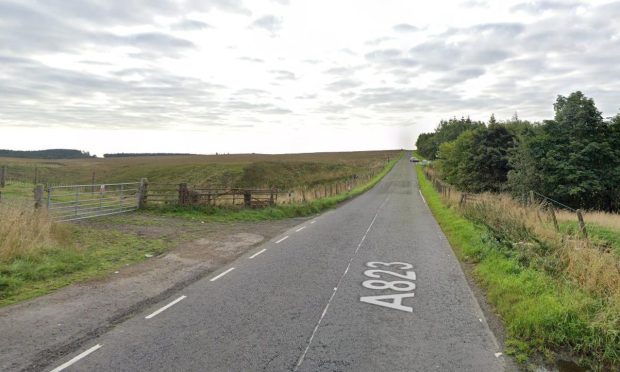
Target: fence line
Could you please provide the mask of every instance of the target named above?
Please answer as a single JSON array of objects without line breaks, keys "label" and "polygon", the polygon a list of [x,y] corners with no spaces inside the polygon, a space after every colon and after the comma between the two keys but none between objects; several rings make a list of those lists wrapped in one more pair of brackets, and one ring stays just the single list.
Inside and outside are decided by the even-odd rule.
[{"label": "fence line", "polygon": [[[528,201],[530,206],[534,207],[537,211],[538,219],[542,222],[539,211],[547,211],[554,226],[555,232],[560,232],[559,226],[555,212],[554,204],[566,209],[576,214],[577,219],[579,226],[579,230],[583,237],[587,239],[588,235],[583,213],[580,209],[574,209],[566,205],[535,191],[531,190]],[[459,200],[459,207],[463,207],[469,202],[480,202],[481,200],[478,194],[467,193],[458,191],[451,185],[444,182],[437,177],[428,167],[423,167],[423,173],[425,176],[442,195],[444,198],[451,199],[451,195],[458,196]],[[535,194],[543,199],[540,203],[535,199]]]},{"label": "fence line", "polygon": [[[186,183],[150,183],[145,178],[140,182],[97,184],[93,183],[72,185],[54,183],[42,184],[35,184],[12,179],[7,176],[6,167],[0,167],[0,177],[5,185],[18,186],[8,189],[11,198],[31,199],[33,194],[35,208],[46,207],[51,217],[58,221],[72,221],[133,211],[151,205],[214,206],[234,206],[246,208],[258,208],[282,204],[294,204],[311,202],[318,199],[340,195],[368,182],[375,177],[375,172],[371,171],[334,181],[307,186],[291,188],[284,190],[273,188],[248,188],[191,186]],[[0,188],[0,202],[3,202],[7,195],[4,188]]]}]

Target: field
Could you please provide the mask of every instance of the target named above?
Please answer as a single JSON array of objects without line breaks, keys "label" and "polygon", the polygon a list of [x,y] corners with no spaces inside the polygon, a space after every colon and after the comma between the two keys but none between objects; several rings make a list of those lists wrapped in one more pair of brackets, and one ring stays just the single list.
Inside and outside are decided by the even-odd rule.
[{"label": "field", "polygon": [[582,365],[594,370],[612,370],[620,364],[620,230],[620,215],[599,212],[585,212],[587,238],[580,232],[575,212],[557,212],[559,231],[555,229],[550,213],[539,208],[538,204],[526,205],[516,202],[507,195],[489,194],[475,194],[462,202],[461,193],[455,191],[439,193],[418,166],[418,173],[422,192],[460,259],[473,265],[473,274],[485,290],[488,299],[505,322],[508,334],[507,351],[523,362],[536,353],[544,355],[549,363],[554,363],[556,351],[567,351],[578,358]]},{"label": "field", "polygon": [[[16,180],[12,179],[4,190],[0,208],[0,306],[38,296],[71,283],[105,275],[124,265],[137,262],[174,248],[185,236],[180,231],[177,237],[164,239],[146,236],[122,230],[134,220],[144,224],[166,217],[180,224],[227,223],[246,223],[312,215],[363,192],[378,182],[394,165],[401,155],[399,151],[354,153],[282,155],[252,155],[122,158],[55,161],[51,162],[14,159],[2,159],[12,170],[21,170],[23,175]],[[157,208],[101,219],[106,222],[103,227],[89,223],[67,224],[53,222],[44,210],[33,210],[31,201],[33,184],[27,182],[26,172],[36,164],[41,176],[52,174],[64,183],[85,183],[92,169],[109,176],[105,182],[131,181],[146,176],[151,180],[174,183],[190,179],[197,184],[208,184],[228,179],[228,173],[232,184],[260,186],[273,182],[295,187],[309,187],[357,175],[364,181],[349,189],[341,189],[337,195],[260,209],[208,208]]]},{"label": "field", "polygon": [[96,183],[133,182],[146,177],[150,182],[163,183],[175,183],[186,182],[193,185],[208,186],[255,187],[273,187],[286,188],[330,182],[349,177],[355,174],[380,170],[388,159],[399,156],[400,151],[368,151],[364,152],[267,155],[261,154],[166,156],[115,158],[99,158],[60,160],[51,160],[0,158],[0,166],[4,165],[8,167],[8,180],[34,184],[35,178],[38,184],[91,184],[94,172]]}]

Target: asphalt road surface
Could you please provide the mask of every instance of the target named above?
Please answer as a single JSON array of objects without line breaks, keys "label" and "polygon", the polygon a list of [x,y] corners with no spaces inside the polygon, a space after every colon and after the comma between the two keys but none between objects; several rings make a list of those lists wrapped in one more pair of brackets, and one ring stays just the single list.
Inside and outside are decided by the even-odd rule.
[{"label": "asphalt road surface", "polygon": [[167,300],[120,324],[107,333],[85,344],[72,354],[51,363],[48,370],[85,371],[453,371],[502,371],[506,365],[496,341],[450,247],[419,192],[414,166],[405,158],[373,189],[338,208],[294,228],[266,243],[208,277],[191,285]]}]

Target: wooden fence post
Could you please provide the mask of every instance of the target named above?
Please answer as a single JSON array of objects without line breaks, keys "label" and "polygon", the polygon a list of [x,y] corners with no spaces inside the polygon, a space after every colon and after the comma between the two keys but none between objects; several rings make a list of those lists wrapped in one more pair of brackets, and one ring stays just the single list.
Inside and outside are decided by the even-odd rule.
[{"label": "wooden fence post", "polygon": [[530,190],[529,193],[529,203],[530,205],[534,205],[534,194],[533,190]]},{"label": "wooden fence post", "polygon": [[556,232],[558,232],[560,231],[555,212],[553,205],[549,204],[549,209],[550,213],[554,226]]},{"label": "wooden fence post", "polygon": [[178,198],[178,203],[183,206],[187,204],[188,202],[189,194],[187,186],[187,183],[180,183],[179,185]]},{"label": "wooden fence post", "polygon": [[[147,204],[148,182],[147,178],[142,178],[138,189],[138,208],[141,209],[145,208]],[[94,173],[93,171],[93,175],[94,177]]]},{"label": "wooden fence post", "polygon": [[270,198],[269,205],[272,206],[275,204],[274,197],[274,190],[272,189],[270,189]]},{"label": "wooden fence post", "polygon": [[4,188],[6,184],[6,183],[7,166],[3,165],[0,169],[0,188]]},{"label": "wooden fence post", "polygon": [[580,229],[580,230],[585,238],[587,239],[588,237],[585,224],[581,210],[578,209],[576,212],[578,218]]},{"label": "wooden fence post", "polygon": [[459,205],[460,206],[462,207],[466,201],[466,195],[467,194],[463,193],[462,192],[460,200]]},{"label": "wooden fence post", "polygon": [[244,207],[248,207],[247,208],[251,207],[251,192],[247,190],[245,190],[243,196],[244,194]]},{"label": "wooden fence post", "polygon": [[34,203],[35,209],[39,209],[42,205],[43,189],[43,185],[36,185],[36,186],[34,189],[34,197],[35,205]]}]

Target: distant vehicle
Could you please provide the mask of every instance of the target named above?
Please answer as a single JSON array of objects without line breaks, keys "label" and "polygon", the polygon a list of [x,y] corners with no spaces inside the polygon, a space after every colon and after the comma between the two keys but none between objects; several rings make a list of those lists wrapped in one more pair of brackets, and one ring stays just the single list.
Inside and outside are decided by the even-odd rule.
[{"label": "distant vehicle", "polygon": [[412,162],[416,163],[420,161],[415,157],[411,157],[409,161]]}]

